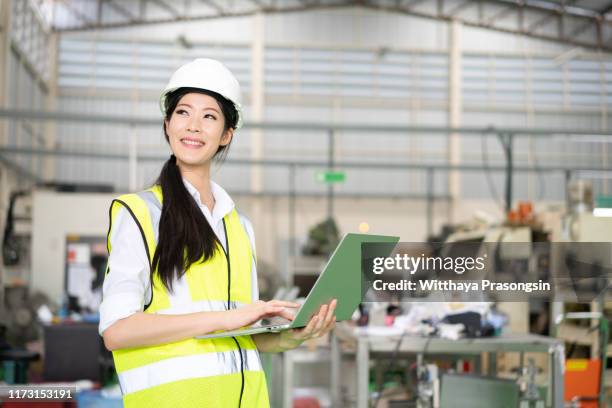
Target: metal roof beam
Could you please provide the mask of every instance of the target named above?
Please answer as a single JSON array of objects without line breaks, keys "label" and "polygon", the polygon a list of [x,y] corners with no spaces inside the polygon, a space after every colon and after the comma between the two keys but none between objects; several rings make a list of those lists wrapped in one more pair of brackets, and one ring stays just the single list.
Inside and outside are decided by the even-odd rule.
[{"label": "metal roof beam", "polygon": [[565,4],[549,1],[539,0],[488,0],[495,3],[517,6],[521,5],[528,9],[549,12],[565,13],[569,15],[588,18],[595,18],[599,16],[599,12],[579,7],[573,6],[576,0],[567,1]]},{"label": "metal roof beam", "polygon": [[[255,4],[258,8],[255,12],[274,12],[278,10],[277,5],[276,7],[276,3],[277,2],[271,1],[267,4],[262,0],[250,0],[251,2]],[[301,6],[300,7],[308,8],[312,8],[312,4],[309,4],[308,1],[304,0],[298,0],[298,1]]]},{"label": "metal roof beam", "polygon": [[96,22],[91,20],[88,16],[82,13],[78,10],[73,7],[69,0],[60,0],[60,3],[74,16],[79,20],[86,24],[89,24],[94,22]]},{"label": "metal roof beam", "polygon": [[15,161],[7,157],[3,154],[0,154],[0,162],[14,171],[17,175],[25,177],[38,183],[42,181],[42,180],[28,169],[23,166]]},{"label": "metal roof beam", "polygon": [[[578,26],[571,32],[569,36],[573,38],[574,38],[582,34],[590,28],[593,27],[597,27],[592,21],[588,21],[583,24]],[[597,24],[600,25],[599,21]]]},{"label": "metal roof beam", "polygon": [[[112,28],[137,25],[192,21],[228,17],[238,17],[249,16],[259,12],[270,13],[291,13],[317,9],[321,10],[348,7],[363,7],[374,10],[402,14],[448,22],[452,20],[456,20],[467,26],[487,29],[511,34],[526,35],[533,38],[588,48],[612,52],[612,44],[603,41],[596,35],[578,40],[575,36],[565,34],[565,14],[579,20],[575,23],[587,31],[589,22],[594,25],[612,23],[612,16],[604,18],[597,12],[573,6],[576,0],[569,0],[564,4],[540,0],[489,0],[485,2],[481,0],[463,0],[459,3],[453,3],[453,9],[447,14],[443,13],[444,0],[437,0],[434,10],[416,7],[427,0],[390,1],[386,0],[300,0],[296,3],[287,1],[272,3],[262,0],[249,0],[256,6],[248,9],[234,7],[232,2],[223,3],[215,0],[200,0],[216,6],[218,13],[199,15],[181,13],[170,6],[168,1],[156,0],[139,0],[140,15],[129,21],[118,21],[99,24],[92,22],[84,22],[78,26],[62,28],[55,27],[56,31],[76,31],[90,29]],[[148,18],[144,9],[149,1],[167,9],[172,18]],[[556,17],[559,18],[557,30],[550,35],[536,29],[542,24]],[[525,29],[524,24],[526,12],[545,13],[543,17]],[[517,19],[511,27],[496,22],[501,18],[516,12]],[[460,11],[477,2],[478,16],[461,15]],[[483,12],[483,5],[493,4],[501,7],[488,18]],[[118,6],[119,0],[105,0],[108,5]],[[578,28],[571,28],[582,33]]]},{"label": "metal roof beam", "polygon": [[[417,133],[424,133],[434,135],[446,135],[450,133],[455,133],[476,135],[495,136],[499,134],[511,134],[517,136],[587,136],[600,135],[612,138],[612,130],[557,129],[549,128],[513,128],[477,127],[411,126],[390,126],[362,124],[356,124],[346,125],[342,124],[299,122],[246,122],[244,127],[249,128],[283,130],[312,130],[327,131],[331,129],[355,132],[384,132],[404,134]],[[80,112],[67,112],[28,110],[24,109],[6,109],[0,108],[0,118],[16,120],[58,121],[94,123],[109,123],[119,125],[138,125],[159,126],[159,118],[151,117],[137,117],[121,115],[109,115],[87,114]]]},{"label": "metal roof beam", "polygon": [[612,12],[612,3],[608,3],[603,9],[598,12],[603,16],[604,16],[609,13]]},{"label": "metal roof beam", "polygon": [[400,7],[400,6],[406,9],[410,9],[415,6],[419,4],[423,3],[428,0],[411,0],[406,4],[402,6],[401,4],[397,6]]},{"label": "metal roof beam", "polygon": [[[514,6],[508,6],[507,8],[501,9],[491,16],[486,19],[485,25],[493,25],[495,21],[508,15],[516,11],[518,7]],[[523,7],[524,6],[520,5],[519,4],[518,9],[522,9]]]},{"label": "metal roof beam", "polygon": [[548,13],[531,24],[527,27],[526,32],[528,34],[533,34],[537,29],[537,28],[542,26],[549,22],[551,20],[559,16],[560,15],[555,12],[552,13]]},{"label": "metal roof beam", "polygon": [[105,0],[97,0],[97,13],[96,20],[97,24],[101,24],[102,23],[103,7],[103,1]]},{"label": "metal roof beam", "polygon": [[169,5],[169,4],[162,0],[147,0],[145,1],[151,2],[157,5],[161,8],[163,9],[174,17],[177,18],[181,15],[175,8]]},{"label": "metal roof beam", "polygon": [[120,14],[124,16],[128,21],[132,22],[136,20],[135,16],[129,11],[120,4],[118,3],[114,0],[103,0],[104,5],[105,4],[116,11]]},{"label": "metal roof beam", "polygon": [[[532,34],[540,27],[547,24],[551,19],[558,18],[558,35],[560,39],[564,39],[565,35],[564,30],[564,17],[567,13],[567,8],[578,0],[568,0],[559,5],[559,7],[551,7],[551,11],[546,14],[541,18],[532,23],[526,30],[526,34]],[[593,24],[593,21],[590,17],[587,21],[588,24]],[[543,3],[549,3],[548,1]]]},{"label": "metal roof beam", "polygon": [[[454,171],[479,172],[484,169],[499,172],[507,172],[507,165],[462,164],[430,163],[400,163],[378,162],[343,161],[334,163],[336,168],[357,169],[371,168],[391,170],[427,170]],[[4,155],[22,155],[64,157],[72,157],[113,160],[126,160],[130,156],[126,153],[81,151],[57,149],[52,149],[6,146],[0,146],[0,158]],[[328,167],[329,162],[316,160],[240,159],[229,158],[223,163],[235,165],[259,165],[273,167],[283,167],[292,166],[310,168]],[[612,169],[595,165],[577,166],[550,165],[544,166],[515,165],[512,169],[517,172],[542,172],[551,173],[564,171],[579,172],[592,172],[611,173]],[[167,159],[167,153],[159,154],[142,154],[138,156],[138,161],[162,161]]]},{"label": "metal roof beam", "polygon": [[203,3],[209,6],[214,9],[222,16],[226,14],[226,10],[214,1],[212,0],[201,0]]},{"label": "metal roof beam", "polygon": [[[283,3],[279,6],[265,6],[261,8],[246,10],[235,11],[227,9],[225,15],[213,15],[209,14],[201,15],[181,15],[171,18],[155,18],[145,19],[146,14],[145,10],[147,2],[159,1],[161,0],[140,0],[140,17],[131,23],[123,22],[112,22],[106,23],[101,26],[93,23],[85,24],[79,27],[71,27],[61,28],[55,27],[55,31],[63,32],[124,27],[129,26],[153,24],[161,24],[165,23],[193,21],[213,19],[225,17],[239,17],[250,16],[258,12],[279,13],[287,13],[305,11],[319,9],[319,10],[332,9],[347,7],[358,5],[364,5],[364,3],[355,3],[356,0],[333,0],[328,3],[313,4],[308,6]],[[263,4],[260,0],[256,4]]]},{"label": "metal roof beam", "polygon": [[446,13],[446,14],[450,16],[454,16],[456,15],[467,8],[473,4],[474,0],[467,0],[462,3],[461,3]]},{"label": "metal roof beam", "polygon": [[[519,26],[520,24],[520,18],[516,28],[510,28],[499,25],[482,23],[475,19],[446,16],[431,12],[412,10],[401,7],[383,5],[375,1],[370,0],[365,7],[375,10],[381,10],[437,20],[446,21],[456,20],[467,26],[489,29],[506,33],[524,35],[538,39],[566,44],[592,49],[602,50],[612,52],[612,43],[599,42],[594,39],[590,41],[574,39],[563,35],[563,25],[560,20],[559,27],[557,34],[547,34],[521,31]],[[513,12],[519,8],[511,7],[503,10],[503,14]],[[509,4],[509,1],[499,0],[492,0],[505,4]],[[559,15],[559,12],[551,12],[552,16]],[[590,19],[594,24],[598,20]],[[519,3],[511,2],[514,6]],[[499,18],[499,14],[496,18]]]}]

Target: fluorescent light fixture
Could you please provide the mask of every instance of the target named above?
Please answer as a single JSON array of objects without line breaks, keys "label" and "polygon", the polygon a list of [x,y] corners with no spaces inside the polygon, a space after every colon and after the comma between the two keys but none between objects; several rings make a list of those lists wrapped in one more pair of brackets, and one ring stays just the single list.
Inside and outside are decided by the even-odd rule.
[{"label": "fluorescent light fixture", "polygon": [[596,217],[612,217],[612,208],[595,208],[593,211],[593,215]]},{"label": "fluorescent light fixture", "polygon": [[608,135],[600,135],[596,134],[588,135],[565,135],[555,134],[551,136],[555,140],[562,140],[567,142],[578,143],[612,143],[612,136]]},{"label": "fluorescent light fixture", "polygon": [[577,171],[577,174],[579,174],[581,178],[590,179],[603,180],[612,179],[612,174],[610,173],[610,169],[603,169],[603,168],[600,170],[594,171],[588,170],[590,171]]}]

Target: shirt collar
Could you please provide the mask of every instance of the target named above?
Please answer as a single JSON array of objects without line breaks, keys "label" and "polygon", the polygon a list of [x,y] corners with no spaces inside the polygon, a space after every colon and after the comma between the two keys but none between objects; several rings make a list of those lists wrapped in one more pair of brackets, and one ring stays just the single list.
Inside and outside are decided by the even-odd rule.
[{"label": "shirt collar", "polygon": [[[212,214],[211,214],[214,220],[220,220],[232,211],[235,205],[228,193],[220,186],[210,179],[211,191],[215,201],[214,208]],[[202,205],[199,191],[190,183],[187,179],[183,178],[183,182],[190,195],[192,196],[198,205]]]}]

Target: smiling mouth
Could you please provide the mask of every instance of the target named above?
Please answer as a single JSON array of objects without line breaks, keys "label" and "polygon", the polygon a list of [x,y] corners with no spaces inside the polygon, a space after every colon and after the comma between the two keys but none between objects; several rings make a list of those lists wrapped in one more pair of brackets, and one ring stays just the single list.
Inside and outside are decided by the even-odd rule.
[{"label": "smiling mouth", "polygon": [[200,146],[204,146],[205,143],[201,141],[193,139],[185,138],[181,139],[180,139],[182,143],[186,144],[186,145],[199,147]]}]

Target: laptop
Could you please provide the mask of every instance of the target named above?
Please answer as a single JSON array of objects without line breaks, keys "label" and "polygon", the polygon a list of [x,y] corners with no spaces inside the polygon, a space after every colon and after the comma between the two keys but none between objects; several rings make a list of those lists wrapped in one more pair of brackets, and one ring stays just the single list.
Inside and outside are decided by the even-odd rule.
[{"label": "laptop", "polygon": [[[280,324],[258,325],[238,330],[218,332],[195,337],[199,339],[204,339],[250,335],[267,332],[277,332],[289,329],[305,327],[313,315],[318,312],[321,305],[328,303],[333,299],[337,299],[337,304],[335,312],[337,321],[349,320],[361,301],[361,249],[362,243],[387,243],[394,244],[399,241],[399,237],[350,233],[345,235],[336,248],[302,305],[297,312],[293,321]],[[393,246],[389,245],[389,253]]]}]

